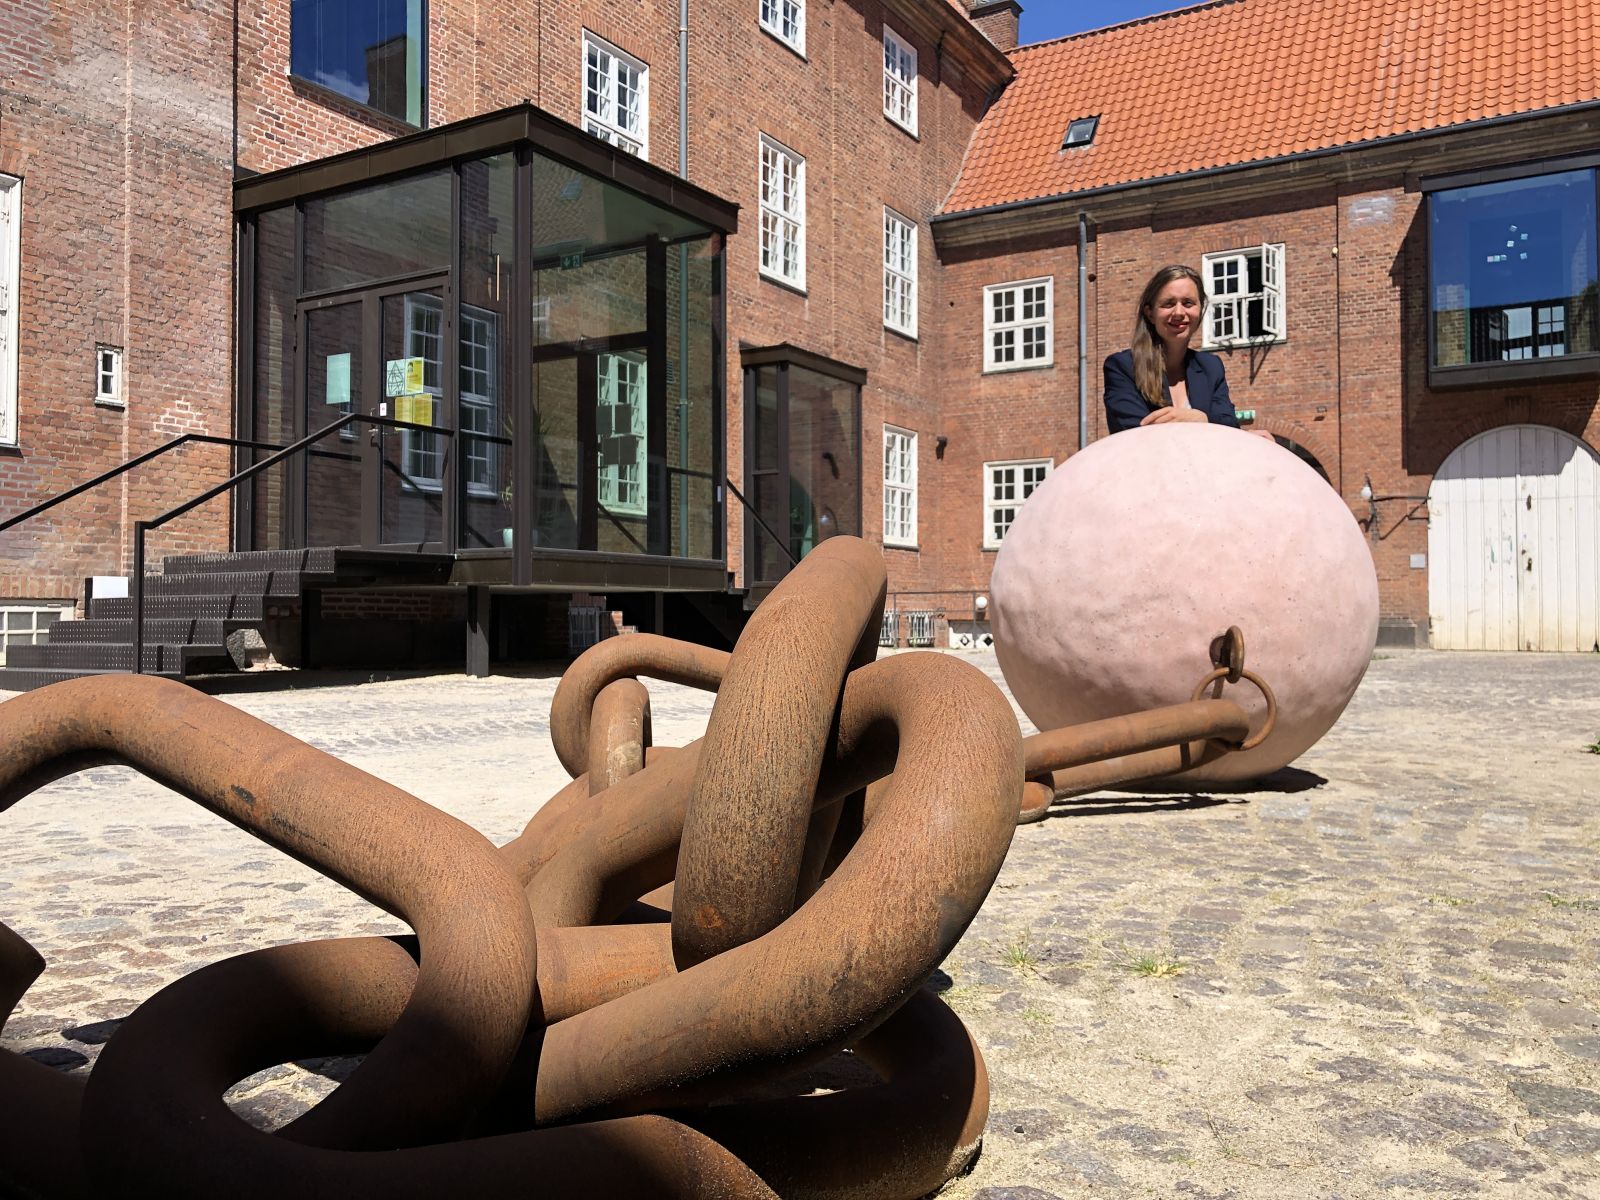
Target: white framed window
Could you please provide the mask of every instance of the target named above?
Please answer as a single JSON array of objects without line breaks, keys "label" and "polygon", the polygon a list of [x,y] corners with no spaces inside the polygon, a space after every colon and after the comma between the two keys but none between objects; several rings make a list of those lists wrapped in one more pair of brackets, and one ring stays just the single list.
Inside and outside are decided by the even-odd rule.
[{"label": "white framed window", "polygon": [[1047,478],[1054,463],[1049,459],[984,463],[984,525],[983,546],[987,549],[998,549],[1022,504]]},{"label": "white framed window", "polygon": [[[442,304],[439,298],[409,293],[404,302],[405,340],[404,357],[421,359],[423,363],[423,390],[432,398],[429,407],[435,424],[442,393]],[[444,454],[437,435],[400,429],[402,469],[412,484],[423,490],[436,491],[442,488]]]},{"label": "white framed window", "polygon": [[917,227],[915,223],[886,207],[884,211],[884,325],[913,338],[917,333]]},{"label": "white framed window", "polygon": [[584,79],[585,131],[636,156],[648,158],[648,68],[645,63],[585,30],[583,36],[585,60]]},{"label": "white framed window", "polygon": [[598,357],[597,439],[599,446],[598,496],[601,505],[612,512],[640,516],[647,515],[645,475],[648,444],[647,425],[647,363],[642,351],[617,354],[603,354]]},{"label": "white framed window", "polygon": [[760,0],[759,19],[760,27],[770,33],[792,49],[803,55],[805,51],[805,9],[804,0]]},{"label": "white framed window", "polygon": [[883,541],[885,545],[916,546],[917,536],[917,433],[886,425],[884,431]]},{"label": "white framed window", "polygon": [[95,359],[95,403],[113,407],[123,407],[125,403],[123,395],[123,352],[121,348],[102,344],[96,346]]},{"label": "white framed window", "polygon": [[802,289],[805,282],[805,197],[804,193],[805,161],[803,157],[763,133],[760,139],[760,198],[761,222],[760,273]]},{"label": "white framed window", "polygon": [[75,611],[71,602],[22,601],[0,605],[0,667],[5,665],[9,649],[14,646],[42,644],[48,641],[50,627],[58,621],[72,619]]},{"label": "white framed window", "polygon": [[[459,355],[460,429],[464,432],[492,436],[498,435],[498,313],[462,304]],[[438,410],[443,394],[442,381],[443,309],[439,298],[414,293],[405,298],[405,356],[423,359],[423,390],[433,398],[434,424],[439,424]],[[443,489],[444,447],[438,435],[402,429],[400,435],[402,470],[419,489],[430,491]],[[474,495],[493,496],[498,490],[495,443],[463,437],[461,449],[468,492]]]},{"label": "white framed window", "polygon": [[[460,431],[487,437],[501,436],[503,431],[498,428],[498,314],[463,304],[461,312],[461,338],[459,350],[459,369]],[[461,453],[467,491],[472,495],[493,496],[498,494],[497,443],[476,438],[461,438]]]},{"label": "white framed window", "polygon": [[1035,279],[991,285],[984,289],[984,371],[990,372],[1049,366],[1053,363],[1053,276]]},{"label": "white framed window", "polygon": [[1286,334],[1284,266],[1285,248],[1283,244],[1264,244],[1258,247],[1203,256],[1202,271],[1209,297],[1203,340],[1205,346],[1223,346],[1241,342],[1270,342],[1283,340]]},{"label": "white framed window", "polygon": [[884,57],[884,114],[914,136],[917,132],[917,51],[906,41],[885,25],[883,35]]},{"label": "white framed window", "polygon": [[18,354],[18,299],[20,288],[21,179],[0,174],[0,445],[17,444]]}]

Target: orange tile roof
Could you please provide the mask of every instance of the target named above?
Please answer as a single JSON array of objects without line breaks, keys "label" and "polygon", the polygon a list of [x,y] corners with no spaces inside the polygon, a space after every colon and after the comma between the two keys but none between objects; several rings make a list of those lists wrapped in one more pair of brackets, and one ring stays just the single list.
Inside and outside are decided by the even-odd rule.
[{"label": "orange tile roof", "polygon": [[[1015,50],[1010,56],[1018,74],[979,126],[944,211],[954,212],[1257,161],[1600,98],[1600,0],[1223,0]],[[1102,117],[1092,146],[1062,152],[1060,146],[1070,120],[1097,114]]]}]

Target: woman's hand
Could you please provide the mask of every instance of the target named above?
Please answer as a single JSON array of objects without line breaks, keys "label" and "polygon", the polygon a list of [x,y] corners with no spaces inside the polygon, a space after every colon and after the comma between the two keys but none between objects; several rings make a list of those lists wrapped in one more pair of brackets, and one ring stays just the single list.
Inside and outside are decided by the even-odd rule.
[{"label": "woman's hand", "polygon": [[1179,408],[1172,405],[1156,409],[1141,420],[1141,426],[1180,422],[1207,422],[1210,417],[1202,410],[1191,408]]}]

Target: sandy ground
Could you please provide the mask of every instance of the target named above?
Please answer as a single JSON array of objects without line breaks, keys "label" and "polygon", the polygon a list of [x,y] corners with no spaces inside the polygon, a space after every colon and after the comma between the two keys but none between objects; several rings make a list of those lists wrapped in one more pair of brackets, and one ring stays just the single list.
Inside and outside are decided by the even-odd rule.
[{"label": "sandy ground", "polygon": [[[1600,757],[1584,749],[1600,737],[1600,656],[1479,655],[1379,653],[1342,723],[1271,790],[1157,797],[1107,793],[1059,808],[1049,821],[1019,829],[994,892],[934,983],[975,1032],[994,1088],[989,1133],[977,1168],[943,1193],[959,1200],[1038,1200],[1084,1196],[1251,1200],[1288,1197],[1600,1197]],[[51,964],[6,1027],[0,1044],[66,1071],[86,1071],[118,1020],[160,986],[210,960],[282,941],[400,929],[396,920],[125,768],[101,768],[51,784],[7,812],[0,847],[0,917],[36,944]],[[221,697],[431,802],[504,842],[565,779],[549,745],[546,720],[553,675],[429,677],[372,682],[303,676],[246,681]],[[231,1097],[248,1119],[273,1126],[325,1091],[347,1065],[286,1064],[244,1082]],[[683,688],[651,684],[656,741],[676,745],[702,732],[711,699]],[[999,682],[992,655],[969,658]]]}]

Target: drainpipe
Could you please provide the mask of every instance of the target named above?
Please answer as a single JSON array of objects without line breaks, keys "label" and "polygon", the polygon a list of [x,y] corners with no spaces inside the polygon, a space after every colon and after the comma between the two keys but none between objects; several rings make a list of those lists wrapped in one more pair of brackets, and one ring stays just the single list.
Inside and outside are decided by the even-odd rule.
[{"label": "drainpipe", "polygon": [[1086,448],[1088,437],[1088,373],[1087,310],[1087,218],[1085,213],[1079,212],[1078,219],[1078,314],[1079,435],[1078,446],[1080,450]]}]

